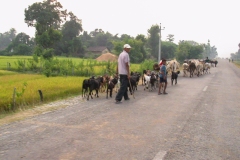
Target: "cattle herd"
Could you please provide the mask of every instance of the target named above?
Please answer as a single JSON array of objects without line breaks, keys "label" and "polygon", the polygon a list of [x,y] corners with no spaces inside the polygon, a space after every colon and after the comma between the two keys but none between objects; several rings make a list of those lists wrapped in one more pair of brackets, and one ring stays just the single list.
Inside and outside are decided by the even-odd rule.
[{"label": "cattle herd", "polygon": [[195,75],[199,77],[201,75],[210,73],[210,68],[212,67],[216,67],[218,62],[217,60],[208,60],[210,61],[202,60],[195,59],[191,59],[189,60],[185,60],[183,64],[183,76],[187,76],[188,71],[189,72],[189,76],[190,78],[194,76]]},{"label": "cattle herd", "polygon": [[[112,99],[113,93],[113,92],[117,93],[120,86],[119,78],[118,75],[111,76],[107,75],[102,75],[104,76],[97,76],[99,77],[92,76],[91,78],[83,80],[82,85],[82,97],[87,99],[88,101],[90,96],[93,100],[93,96],[98,97],[99,97],[98,93],[100,92],[102,93],[106,93],[106,98],[111,97]],[[142,81],[142,85],[144,86],[144,90],[152,91],[157,89],[159,85],[159,72],[160,68],[158,64],[157,63],[153,65],[153,70],[145,69],[142,73],[138,72],[131,72],[131,75],[128,86],[128,90],[132,95],[136,91],[140,80]],[[185,60],[181,67],[183,72],[183,77],[190,77],[196,76],[198,77],[204,74],[209,74],[210,72],[210,68],[212,67],[216,67],[217,63],[218,63],[216,60],[212,61],[201,60],[195,59],[188,59],[190,60]],[[167,61],[166,68],[167,66],[167,72],[170,77],[171,77],[171,85],[175,84],[176,86],[178,76],[180,73],[180,63],[175,60],[170,60],[172,61]],[[95,91],[95,93],[92,92]]]}]

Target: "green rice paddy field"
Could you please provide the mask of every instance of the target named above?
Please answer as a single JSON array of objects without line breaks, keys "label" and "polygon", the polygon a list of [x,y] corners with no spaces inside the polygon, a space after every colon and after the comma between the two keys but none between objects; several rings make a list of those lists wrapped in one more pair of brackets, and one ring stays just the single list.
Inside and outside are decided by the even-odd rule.
[{"label": "green rice paddy field", "polygon": [[47,78],[47,77],[43,75],[23,74],[12,72],[0,70],[0,112],[11,110],[13,106],[13,98],[14,88],[16,88],[15,105],[18,108],[26,108],[40,103],[40,99],[39,90],[41,90],[43,94],[43,98],[44,102],[48,102],[64,98],[71,96],[78,95],[81,93],[81,87],[82,81],[87,77],[51,77]]},{"label": "green rice paddy field", "polygon": [[[82,82],[86,77],[69,76],[65,77],[46,77],[45,75],[31,74],[20,73],[11,71],[7,71],[7,62],[11,64],[11,68],[17,68],[15,62],[19,60],[25,60],[33,58],[29,56],[0,56],[0,114],[9,111],[13,110],[14,105],[17,109],[29,108],[40,103],[40,99],[39,90],[41,90],[43,94],[43,99],[44,103],[66,98],[68,97],[80,95],[82,90]],[[71,59],[76,64],[83,60],[79,58],[67,58],[59,57],[60,61],[61,60]],[[131,69],[134,71],[138,71],[140,66],[139,64],[131,64]],[[14,88],[16,88],[15,104],[13,99]],[[100,67],[95,67],[99,70],[100,70]]]}]

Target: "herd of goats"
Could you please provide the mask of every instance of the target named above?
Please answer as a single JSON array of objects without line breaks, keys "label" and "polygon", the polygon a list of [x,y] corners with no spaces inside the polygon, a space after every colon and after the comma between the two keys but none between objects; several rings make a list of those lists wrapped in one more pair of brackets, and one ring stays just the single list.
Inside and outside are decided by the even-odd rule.
[{"label": "herd of goats", "polygon": [[[103,75],[105,76],[97,76],[99,77],[92,76],[92,77],[88,79],[84,79],[82,85],[82,96],[83,98],[87,98],[88,101],[90,96],[92,100],[93,98],[93,92],[95,89],[95,97],[99,97],[98,93],[100,92],[104,93],[105,91],[106,95],[106,98],[108,98],[108,93],[111,98],[114,90],[117,93],[120,86],[119,78],[118,75],[111,76],[107,75]],[[130,94],[133,94],[136,89],[137,91],[137,87],[140,80],[142,81],[142,85],[144,86],[144,90],[148,90],[151,91],[157,88],[158,88],[159,82],[159,73],[160,67],[157,63],[153,65],[153,70],[148,70],[150,69],[143,70],[142,74],[138,72],[131,72],[131,76],[129,80],[128,89],[130,92]],[[210,73],[210,68],[212,67],[216,67],[216,66],[218,62],[217,60],[205,60],[191,59],[189,60],[185,60],[183,64],[182,65],[183,76],[189,76],[190,78],[194,76],[195,75],[199,77],[201,75]],[[177,84],[177,80],[178,76],[180,73],[180,63],[175,60],[170,60],[172,61],[167,61],[166,65],[167,69],[167,74],[170,75],[171,79],[171,84],[175,83],[175,85]]]}]

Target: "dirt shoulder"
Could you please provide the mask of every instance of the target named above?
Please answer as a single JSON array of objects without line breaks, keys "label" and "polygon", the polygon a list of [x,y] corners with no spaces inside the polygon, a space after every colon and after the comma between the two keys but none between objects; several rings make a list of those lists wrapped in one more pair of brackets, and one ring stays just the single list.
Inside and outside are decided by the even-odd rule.
[{"label": "dirt shoulder", "polygon": [[77,97],[66,98],[68,99],[60,100],[56,101],[45,104],[35,106],[32,108],[31,108],[24,110],[19,110],[15,113],[9,114],[0,119],[0,126],[14,122],[22,120],[33,117],[37,115],[42,114],[53,111],[59,109],[67,107],[71,105],[73,105],[79,103],[79,101],[82,101],[82,97],[80,96],[75,96]]}]

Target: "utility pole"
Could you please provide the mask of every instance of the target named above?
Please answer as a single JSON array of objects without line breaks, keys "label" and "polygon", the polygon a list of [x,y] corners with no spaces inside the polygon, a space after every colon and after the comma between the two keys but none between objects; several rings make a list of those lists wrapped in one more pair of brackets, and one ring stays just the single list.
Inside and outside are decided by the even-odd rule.
[{"label": "utility pole", "polygon": [[158,64],[160,62],[161,58],[161,30],[163,30],[166,28],[164,26],[163,29],[161,29],[161,22],[160,24],[159,37],[159,49],[158,60]]}]

